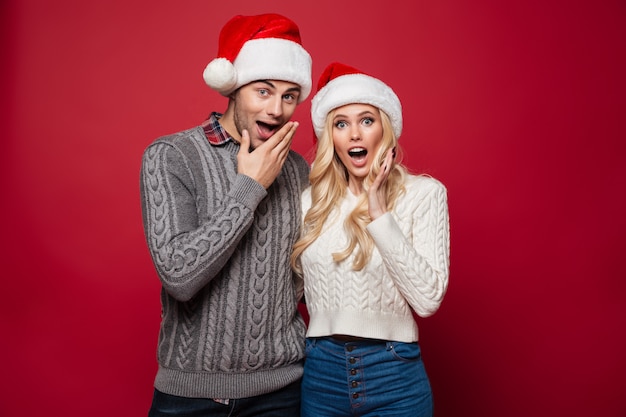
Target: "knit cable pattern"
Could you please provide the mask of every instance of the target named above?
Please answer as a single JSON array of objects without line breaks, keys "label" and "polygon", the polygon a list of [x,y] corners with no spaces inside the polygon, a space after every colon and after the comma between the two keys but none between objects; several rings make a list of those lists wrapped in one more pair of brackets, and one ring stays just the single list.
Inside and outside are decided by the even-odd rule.
[{"label": "knit cable pattern", "polygon": [[[406,193],[400,197],[393,212],[387,213],[369,224],[367,228],[376,245],[370,261],[360,272],[352,269],[353,255],[338,264],[332,260],[332,253],[342,250],[348,242],[342,223],[356,205],[356,197],[348,193],[318,239],[306,249],[301,258],[304,275],[305,295],[310,316],[308,336],[321,336],[337,333],[349,334],[357,336],[405,341],[417,341],[417,329],[412,316],[414,312],[423,317],[433,314],[440,306],[447,288],[449,268],[449,226],[446,191],[440,182],[428,176],[407,176]],[[310,207],[310,193],[308,189],[302,196],[303,211]]]},{"label": "knit cable pattern", "polygon": [[[253,180],[236,172],[237,144],[230,142],[217,146],[209,145],[200,127],[156,140],[144,153],[141,177],[142,209],[146,239],[162,284],[162,320],[158,347],[159,371],[156,384],[167,392],[191,396],[220,395],[247,395],[262,387],[284,384],[283,377],[292,380],[298,375],[299,363],[304,356],[304,323],[297,310],[295,287],[289,263],[289,253],[298,233],[301,216],[299,196],[308,183],[308,166],[302,157],[292,152],[274,184],[267,191]],[[242,377],[254,371],[254,379]]]}]

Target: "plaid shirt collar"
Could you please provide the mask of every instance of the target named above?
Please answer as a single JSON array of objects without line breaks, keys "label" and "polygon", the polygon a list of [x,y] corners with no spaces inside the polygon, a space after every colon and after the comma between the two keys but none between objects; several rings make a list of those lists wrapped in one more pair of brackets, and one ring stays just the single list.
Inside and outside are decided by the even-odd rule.
[{"label": "plaid shirt collar", "polygon": [[229,141],[233,141],[233,138],[225,130],[219,122],[219,120],[222,116],[222,113],[212,112],[208,119],[203,122],[202,125],[205,134],[208,140],[211,145],[221,145]]}]

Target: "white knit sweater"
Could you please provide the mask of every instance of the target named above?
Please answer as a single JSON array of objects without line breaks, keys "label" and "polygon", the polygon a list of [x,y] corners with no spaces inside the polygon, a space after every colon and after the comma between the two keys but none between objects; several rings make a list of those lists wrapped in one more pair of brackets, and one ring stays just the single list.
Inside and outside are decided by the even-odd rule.
[{"label": "white knit sweater", "polygon": [[[301,258],[304,282],[304,292],[310,319],[306,337],[317,337],[339,334],[396,341],[411,342],[418,340],[418,330],[412,311],[421,317],[432,315],[440,306],[448,285],[449,267],[449,221],[446,188],[433,177],[408,175],[406,183],[406,193],[400,197],[393,212],[385,214],[369,224],[367,228],[375,243],[371,260],[362,271],[352,270],[353,256],[340,263],[334,263],[331,253],[342,251],[348,244],[343,226],[344,220],[356,205],[357,198],[349,191],[337,210],[331,214],[320,237],[304,251]],[[302,197],[303,213],[307,212],[311,205],[310,188],[305,190]]]}]

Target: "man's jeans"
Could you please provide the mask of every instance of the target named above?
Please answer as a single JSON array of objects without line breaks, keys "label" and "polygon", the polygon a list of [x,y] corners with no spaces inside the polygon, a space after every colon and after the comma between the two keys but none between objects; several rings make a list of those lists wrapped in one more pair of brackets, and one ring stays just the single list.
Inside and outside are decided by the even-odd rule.
[{"label": "man's jeans", "polygon": [[207,416],[216,417],[298,417],[300,413],[300,398],[301,382],[297,381],[277,391],[270,393],[253,397],[238,399],[229,399],[227,404],[208,399],[188,398],[175,396],[163,393],[155,389],[152,405],[148,417],[155,417],[175,416],[184,417],[203,417]]}]

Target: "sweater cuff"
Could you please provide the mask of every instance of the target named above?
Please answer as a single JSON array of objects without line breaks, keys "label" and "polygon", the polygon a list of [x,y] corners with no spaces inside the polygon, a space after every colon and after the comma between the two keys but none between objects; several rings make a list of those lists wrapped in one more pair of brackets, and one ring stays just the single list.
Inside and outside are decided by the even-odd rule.
[{"label": "sweater cuff", "polygon": [[402,238],[403,234],[397,223],[390,212],[387,212],[366,226],[380,253],[383,253],[389,251],[393,251],[395,246],[397,249],[396,238],[398,237]]},{"label": "sweater cuff", "polygon": [[252,178],[243,174],[237,174],[237,175],[230,192],[231,197],[240,202],[250,209],[251,211],[255,211],[260,202],[267,194],[265,188]]}]

